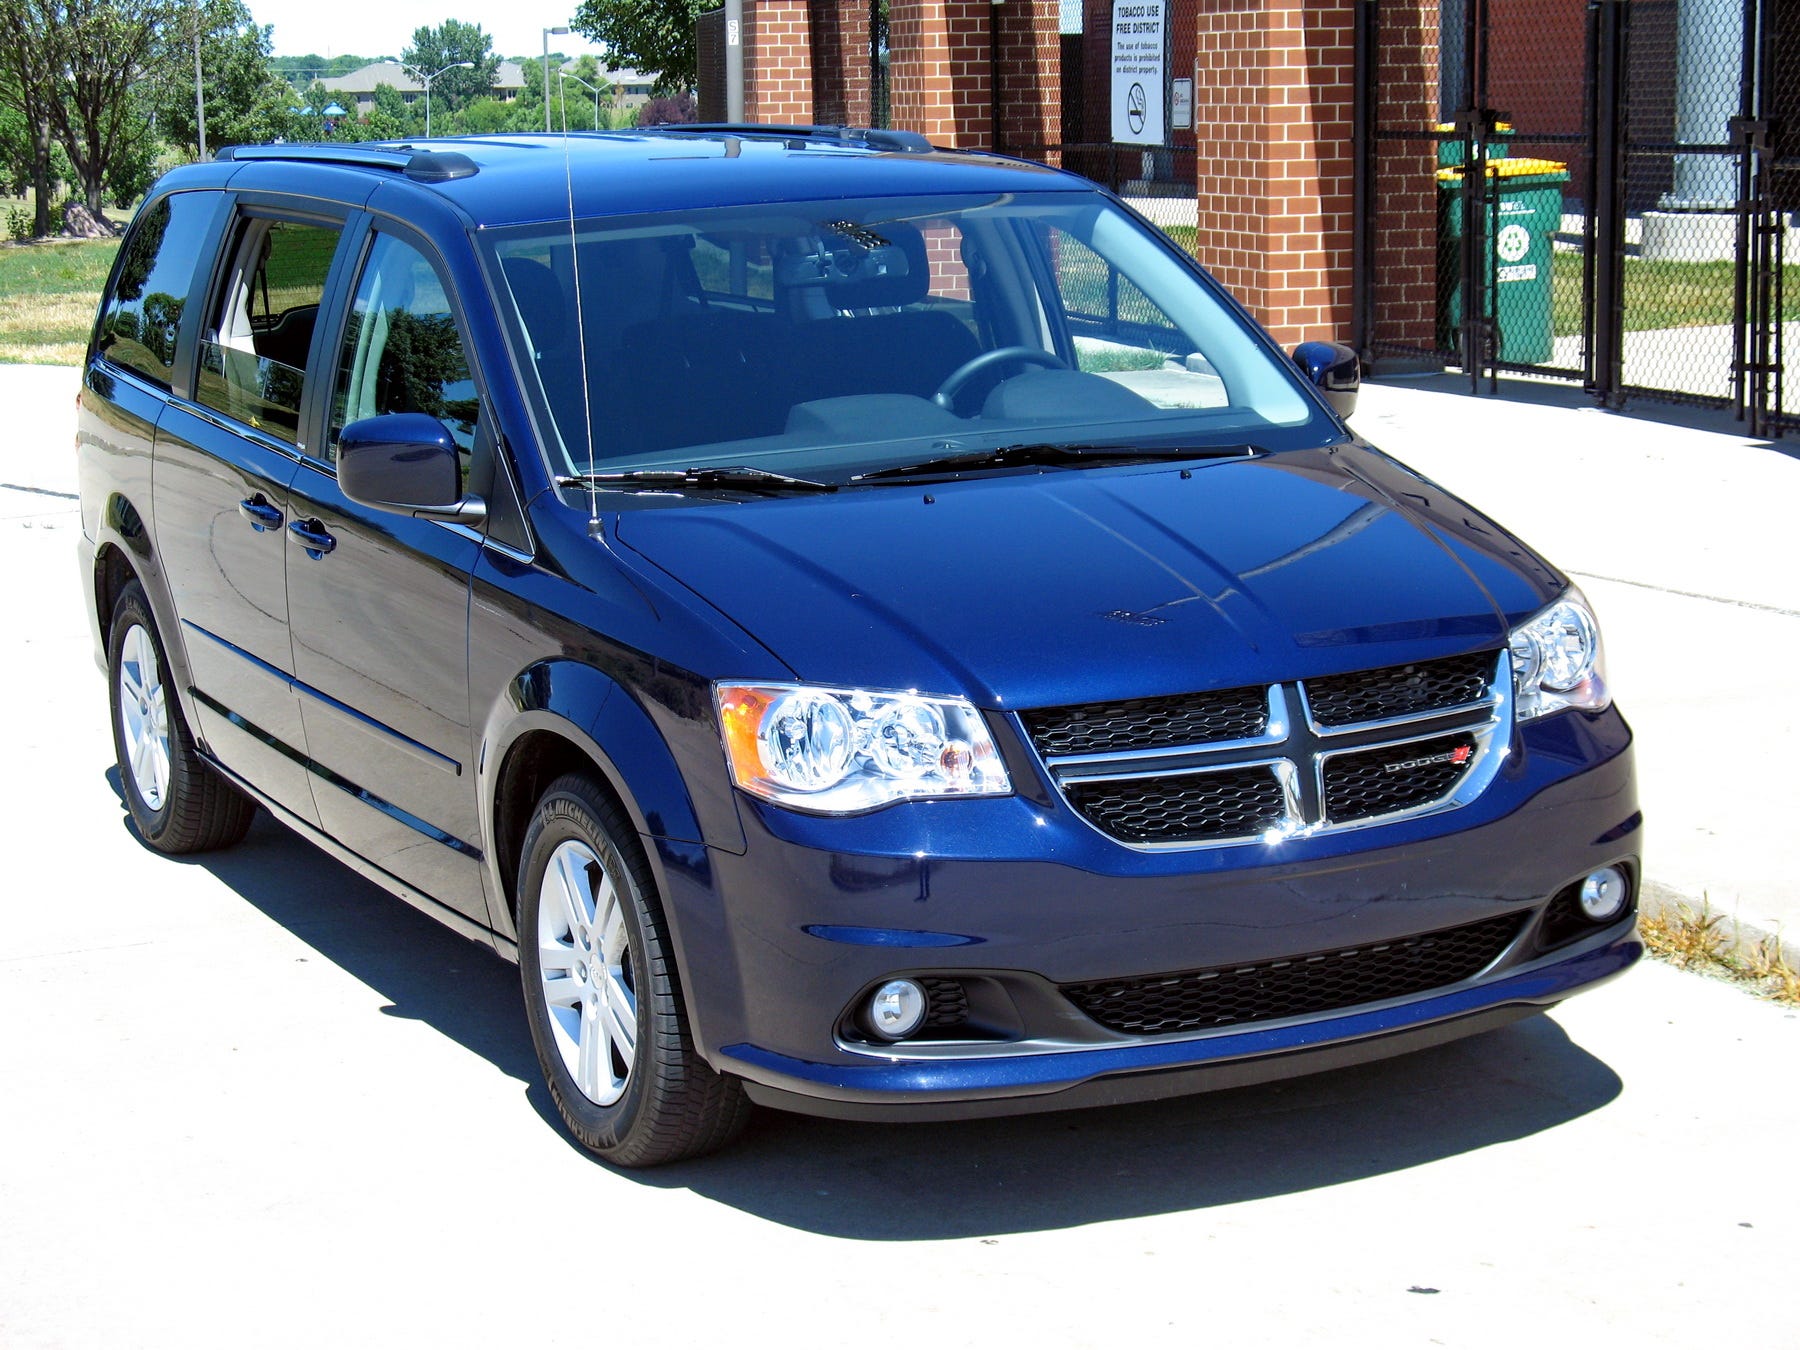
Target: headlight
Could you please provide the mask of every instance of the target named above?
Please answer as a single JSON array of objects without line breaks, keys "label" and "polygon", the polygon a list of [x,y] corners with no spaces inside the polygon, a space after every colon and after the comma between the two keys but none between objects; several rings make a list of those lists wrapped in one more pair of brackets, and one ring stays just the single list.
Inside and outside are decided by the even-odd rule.
[{"label": "headlight", "polygon": [[1569,707],[1599,712],[1610,704],[1610,694],[1605,681],[1599,628],[1582,593],[1572,586],[1563,598],[1511,632],[1509,643],[1515,690],[1516,719],[1523,721]]},{"label": "headlight", "polygon": [[845,814],[865,811],[906,799],[1010,794],[1009,776],[980,715],[966,700],[927,697],[906,693],[777,684],[719,684],[714,688],[724,743],[734,782],[746,791],[780,805],[821,813]]}]

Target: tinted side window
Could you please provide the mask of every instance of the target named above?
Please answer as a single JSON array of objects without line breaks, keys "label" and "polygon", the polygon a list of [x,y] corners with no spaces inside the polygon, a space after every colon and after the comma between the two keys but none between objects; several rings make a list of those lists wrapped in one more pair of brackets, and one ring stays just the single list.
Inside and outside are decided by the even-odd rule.
[{"label": "tinted side window", "polygon": [[327,455],[334,458],[338,433],[350,422],[387,413],[419,412],[441,419],[461,450],[465,473],[475,445],[480,414],[479,399],[447,296],[433,265],[413,247],[391,235],[377,233],[357,285],[338,364]]},{"label": "tinted side window", "polygon": [[116,282],[106,301],[96,347],[100,354],[166,388],[174,362],[177,334],[203,240],[219,200],[213,192],[186,192],[164,197],[139,217],[126,241]]},{"label": "tinted side window", "polygon": [[240,222],[224,287],[208,316],[201,343],[201,368],[195,394],[200,402],[290,444],[296,441],[307,357],[325,285],[340,234],[336,227],[252,217]]}]

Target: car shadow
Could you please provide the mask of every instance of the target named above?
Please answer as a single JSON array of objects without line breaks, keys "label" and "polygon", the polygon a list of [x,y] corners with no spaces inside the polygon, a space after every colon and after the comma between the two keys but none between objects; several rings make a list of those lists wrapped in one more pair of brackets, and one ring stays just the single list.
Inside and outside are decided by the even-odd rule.
[{"label": "car shadow", "polygon": [[[903,1125],[853,1124],[761,1110],[741,1139],[725,1152],[679,1165],[617,1175],[649,1187],[682,1189],[768,1220],[823,1235],[881,1241],[934,1240],[1041,1231],[1132,1217],[1198,1210],[1317,1189],[1412,1167],[1547,1131],[1605,1106],[1623,1085],[1609,1067],[1573,1042],[1552,1017],[1538,1017],[1475,1037],[1387,1061],[1298,1079],[1142,1105],[966,1122]],[[218,878],[251,905],[387,1000],[386,1015],[420,1020],[522,1083],[531,1107],[574,1148],[537,1073],[513,966],[392,897],[262,814],[243,844],[186,861]]]}]

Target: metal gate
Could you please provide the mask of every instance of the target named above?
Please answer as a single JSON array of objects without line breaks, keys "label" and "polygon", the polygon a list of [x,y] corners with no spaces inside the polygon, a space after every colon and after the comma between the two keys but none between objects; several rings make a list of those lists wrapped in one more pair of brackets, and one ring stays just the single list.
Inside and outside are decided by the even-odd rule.
[{"label": "metal gate", "polygon": [[[1118,6],[1113,0],[1062,0],[1057,8],[1060,82],[1059,138],[1049,145],[1024,134],[1007,115],[1006,101],[1036,98],[1006,84],[997,62],[993,81],[995,144],[1001,152],[1058,164],[1113,189],[1161,226],[1193,228],[1196,224],[1196,137],[1194,119],[1198,18],[1202,0],[1160,0],[1153,8],[1161,27],[1158,90],[1164,133],[1159,143],[1138,145],[1114,140],[1114,29]],[[996,42],[1005,34],[1029,32],[1031,7],[996,2],[991,8]]]},{"label": "metal gate", "polygon": [[1781,19],[1798,6],[1777,0],[1374,0],[1360,8],[1357,341],[1376,370],[1455,366],[1477,386],[1506,370],[1577,381],[1608,404],[1633,394],[1733,408],[1765,436],[1789,420],[1782,378],[1787,210],[1800,205],[1800,137],[1775,115],[1800,94],[1800,30],[1783,39]]}]

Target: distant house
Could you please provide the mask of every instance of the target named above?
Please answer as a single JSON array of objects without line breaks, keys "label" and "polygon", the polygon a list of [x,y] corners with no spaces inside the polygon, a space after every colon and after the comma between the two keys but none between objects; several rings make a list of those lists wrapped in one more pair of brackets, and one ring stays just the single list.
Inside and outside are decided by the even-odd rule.
[{"label": "distant house", "polygon": [[[408,105],[423,98],[423,83],[396,62],[376,62],[341,76],[320,81],[334,98],[348,106],[354,99],[354,110],[360,118],[374,108],[376,87],[384,84],[393,87]],[[635,111],[649,101],[655,77],[629,69],[608,70],[602,66],[600,74],[611,86],[610,106]],[[528,75],[516,61],[506,60],[501,62],[490,96],[501,102],[511,102],[519,96]],[[575,66],[571,61],[565,68],[573,73]]]},{"label": "distant house", "polygon": [[600,72],[612,87],[612,106],[622,109],[633,110],[641,108],[650,100],[655,81],[653,77],[628,68],[609,70],[603,67]]},{"label": "distant house", "polygon": [[[376,88],[384,84],[393,87],[408,105],[422,98],[424,85],[400,64],[393,62],[376,62],[342,76],[321,81],[324,87],[342,103],[355,99],[355,110],[358,116],[366,115],[374,106]],[[496,82],[489,95],[502,103],[516,99],[524,85],[525,72],[515,61],[502,61],[498,69]]]}]

